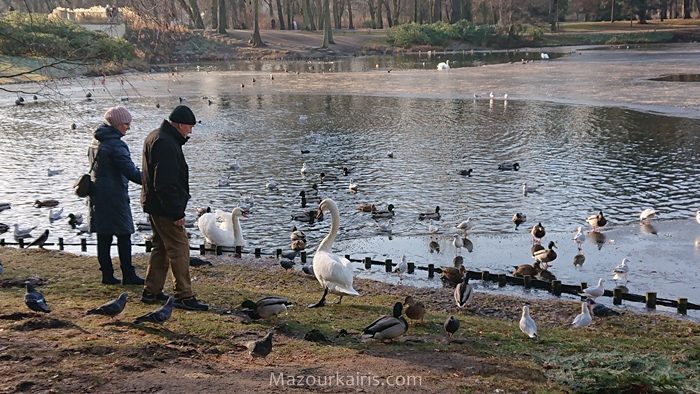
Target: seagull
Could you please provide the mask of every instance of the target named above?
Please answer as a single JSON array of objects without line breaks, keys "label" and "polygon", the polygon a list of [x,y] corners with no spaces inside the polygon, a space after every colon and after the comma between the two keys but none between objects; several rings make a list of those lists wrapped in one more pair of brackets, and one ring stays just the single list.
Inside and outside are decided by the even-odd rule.
[{"label": "seagull", "polygon": [[571,325],[575,328],[581,328],[586,327],[591,324],[592,320],[589,304],[584,300],[581,304],[581,308],[582,312],[575,317]]},{"label": "seagull", "polygon": [[387,153],[387,157],[389,158],[393,158],[394,156],[393,152],[392,151],[388,151]]},{"label": "seagull", "polygon": [[495,97],[492,91],[489,93],[489,98],[492,99]]},{"label": "seagull", "polygon": [[38,247],[43,249],[43,246],[47,240],[49,235],[49,231],[47,228],[43,233],[31,242],[27,247],[28,248],[32,246],[38,246]]},{"label": "seagull", "polygon": [[377,227],[378,225],[379,232],[386,233],[392,233],[392,224],[391,220],[386,220],[384,221],[376,221]]},{"label": "seagull", "polygon": [[49,214],[49,220],[52,221],[52,222],[61,218],[63,212],[63,208],[58,208],[60,209],[50,209]]},{"label": "seagull", "polygon": [[76,228],[78,231],[78,235],[90,232],[90,227],[89,223],[85,223],[83,224],[76,227]]},{"label": "seagull", "polygon": [[591,299],[595,300],[597,298],[603,295],[604,294],[604,290],[603,286],[604,280],[600,278],[596,287],[584,289],[582,293],[580,293],[580,295],[584,295]]},{"label": "seagull", "polygon": [[474,218],[468,217],[467,219],[461,222],[454,227],[456,228],[466,232],[474,227],[473,226],[472,220],[476,220]]},{"label": "seagull", "polygon": [[20,229],[19,224],[16,223],[12,226],[14,226],[14,233],[15,237],[21,238],[25,238],[31,236],[31,231],[35,229],[38,226],[34,226],[30,228],[21,228]]},{"label": "seagull", "polygon": [[541,53],[541,59],[544,60],[549,60],[549,55],[546,53]]},{"label": "seagull", "polygon": [[528,186],[526,182],[524,182],[521,187],[523,195],[526,196],[527,196],[528,193],[537,193],[537,186]]},{"label": "seagull", "polygon": [[357,192],[358,188],[358,184],[354,182],[355,181],[351,178],[348,186],[348,190],[352,192]]},{"label": "seagull", "polygon": [[56,175],[57,175],[63,172],[63,169],[54,169],[48,168],[47,173],[48,176],[50,177]]},{"label": "seagull", "polygon": [[651,208],[645,208],[640,214],[640,223],[648,223],[650,222],[652,218],[657,217],[658,213],[655,209]]},{"label": "seagull", "polygon": [[248,342],[246,346],[248,350],[251,360],[255,358],[263,358],[266,362],[266,358],[272,350],[272,340],[273,332],[269,332],[264,338],[257,340]]},{"label": "seagull", "polygon": [[508,95],[506,92],[503,97],[504,101],[507,101],[508,97]]},{"label": "seagull", "polygon": [[463,240],[461,236],[458,234],[454,234],[453,237],[453,245],[457,251],[457,253],[460,253],[461,248],[464,246]]},{"label": "seagull", "polygon": [[229,163],[229,168],[234,171],[239,171],[241,168],[240,159],[236,158],[236,159]]},{"label": "seagull", "polygon": [[399,280],[400,282],[402,278],[401,276],[402,274],[407,272],[408,268],[407,259],[405,255],[402,255],[400,262],[398,263],[392,272],[397,274],[399,276]]},{"label": "seagull", "polygon": [[298,122],[302,124],[306,123],[308,118],[307,115],[300,115],[298,119]]},{"label": "seagull", "polygon": [[458,284],[455,289],[454,293],[454,297],[456,304],[459,309],[467,308],[469,304],[473,298],[473,289],[471,285],[468,284],[469,280],[468,275],[464,274],[463,282]]},{"label": "seagull", "polygon": [[449,316],[447,320],[444,323],[444,328],[450,338],[454,335],[455,332],[459,330],[460,325],[460,321],[453,316]]},{"label": "seagull", "polygon": [[430,219],[428,227],[428,232],[432,234],[436,234],[440,232],[439,226],[435,225],[432,219],[431,221]]},{"label": "seagull", "polygon": [[278,186],[278,183],[275,181],[271,179],[270,179],[265,185],[268,190],[277,190]]},{"label": "seagull", "polygon": [[303,162],[302,166],[300,170],[301,175],[306,175],[306,174],[308,170],[308,166],[307,168],[306,162]]},{"label": "seagull", "polygon": [[149,322],[158,324],[162,324],[170,318],[173,310],[174,297],[170,296],[165,304],[157,309],[142,316],[136,318],[134,321],[135,324],[146,322]]},{"label": "seagull", "polygon": [[537,340],[538,339],[537,328],[535,321],[531,317],[529,311],[529,304],[525,304],[522,309],[522,315],[519,324],[520,330],[530,338]]},{"label": "seagull", "polygon": [[128,292],[122,292],[119,297],[108,302],[96,308],[91,309],[86,312],[87,315],[101,315],[108,316],[113,318],[120,314],[124,309],[127,302]]},{"label": "seagull", "polygon": [[572,239],[576,242],[577,245],[579,250],[581,250],[582,246],[585,241],[586,237],[582,230],[582,226],[577,226],[577,231],[574,235]]},{"label": "seagull", "polygon": [[625,280],[625,283],[627,283],[627,278],[629,270],[628,262],[629,264],[630,260],[626,258],[623,258],[622,262],[613,269],[613,277],[612,279],[616,281],[621,279],[623,276]]},{"label": "seagull", "polygon": [[33,311],[46,313],[50,313],[51,311],[49,308],[43,295],[34,288],[32,284],[27,284],[26,287],[25,300],[25,304]]}]

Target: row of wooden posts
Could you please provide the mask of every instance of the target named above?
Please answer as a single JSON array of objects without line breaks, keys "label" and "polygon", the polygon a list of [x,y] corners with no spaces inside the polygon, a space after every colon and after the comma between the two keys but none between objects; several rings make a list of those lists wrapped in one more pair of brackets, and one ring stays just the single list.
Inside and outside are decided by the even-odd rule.
[{"label": "row of wooden posts", "polygon": [[[497,282],[499,287],[504,287],[508,284],[522,286],[526,289],[534,288],[548,291],[558,297],[563,293],[575,295],[579,295],[587,286],[587,282],[582,282],[578,285],[563,284],[560,280],[554,280],[550,282],[536,279],[528,275],[521,277],[510,276],[505,274],[495,274],[488,271],[472,271],[466,270],[466,275],[471,279],[479,279],[483,281]],[[613,297],[613,305],[621,305],[623,300],[635,302],[644,302],[647,308],[654,309],[659,305],[667,307],[676,308],[679,314],[686,315],[688,309],[695,310],[700,310],[700,305],[689,303],[687,298],[682,297],[675,300],[658,298],[656,292],[648,292],[644,295],[624,293],[622,288],[618,287],[612,290],[605,290],[604,296]],[[240,245],[233,248],[218,246],[209,249],[203,243],[198,246],[190,246],[190,250],[198,250],[201,256],[208,252],[212,252],[219,256],[225,253],[233,253],[238,257],[242,257],[243,249]],[[372,260],[370,256],[362,259],[352,259],[350,255],[344,255],[348,260],[364,264],[365,269],[370,270],[373,265],[384,266],[386,272],[392,272],[396,264],[390,258],[384,261]],[[413,274],[416,269],[426,271],[430,279],[434,278],[435,273],[442,274],[442,269],[432,264],[425,266],[417,266],[412,262],[407,262],[407,274]],[[86,238],[81,238],[79,244],[65,243],[63,238],[59,237],[57,243],[44,243],[45,246],[58,246],[59,250],[64,250],[65,246],[80,246],[82,252],[87,252],[88,245],[93,246],[97,244],[88,244]],[[254,257],[259,258],[263,255],[273,255],[278,258],[282,256],[282,249],[276,249],[275,254],[263,253],[261,248],[254,248]],[[16,243],[8,242],[0,238],[0,246],[11,245],[17,245],[22,249],[26,245],[23,239],[19,239]],[[137,246],[143,246],[149,254],[152,249],[152,242],[148,240],[143,244],[133,244]],[[302,250],[299,254],[302,265],[307,263],[307,254]]]}]

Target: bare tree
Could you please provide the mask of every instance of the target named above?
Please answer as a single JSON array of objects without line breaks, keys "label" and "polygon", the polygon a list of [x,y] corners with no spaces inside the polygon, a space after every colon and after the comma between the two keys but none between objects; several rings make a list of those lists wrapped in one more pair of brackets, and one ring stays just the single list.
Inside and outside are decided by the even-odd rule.
[{"label": "bare tree", "polygon": [[324,32],[322,48],[328,48],[330,44],[335,44],[332,34],[332,30],[330,14],[330,7],[329,0],[323,0],[323,26]]},{"label": "bare tree", "polygon": [[222,34],[226,34],[226,30],[228,26],[227,12],[226,1],[224,0],[218,0],[218,23],[217,27],[218,27],[217,31]]},{"label": "bare tree", "polygon": [[257,47],[261,47],[266,46],[262,39],[260,35],[259,22],[259,0],[253,0],[254,28],[252,37],[251,42],[252,40],[252,46]]}]

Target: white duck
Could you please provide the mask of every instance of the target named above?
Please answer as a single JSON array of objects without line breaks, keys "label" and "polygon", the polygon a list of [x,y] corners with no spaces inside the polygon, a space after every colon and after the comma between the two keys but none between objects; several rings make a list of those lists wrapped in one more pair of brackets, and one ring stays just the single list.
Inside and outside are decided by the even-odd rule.
[{"label": "white duck", "polygon": [[592,323],[592,317],[590,311],[590,307],[587,301],[581,302],[581,308],[582,312],[576,316],[571,325],[575,328],[581,328],[586,327]]},{"label": "white duck", "polygon": [[[245,241],[242,235],[239,219],[240,216],[247,217],[246,213],[239,207],[235,207],[232,211],[230,215],[222,211],[218,210],[214,213],[206,213],[199,218],[198,223],[198,227],[207,242],[219,246],[228,247],[245,246]],[[222,224],[217,223],[217,217],[223,218]]]},{"label": "white duck", "polygon": [[519,324],[520,330],[530,338],[538,339],[537,327],[535,321],[531,317],[529,311],[529,305],[525,304],[522,309],[522,315]]},{"label": "white duck", "polygon": [[437,70],[449,70],[450,68],[449,64],[449,60],[445,61],[447,62],[440,62],[437,66]]},{"label": "white duck", "polygon": [[323,297],[315,304],[309,305],[309,307],[320,307],[325,305],[325,300],[326,296],[329,292],[340,296],[338,303],[341,303],[343,295],[352,295],[357,296],[361,295],[353,288],[353,269],[349,260],[336,254],[332,253],[332,246],[338,232],[340,225],[340,216],[336,203],[331,199],[324,199],[319,206],[320,211],[329,211],[331,215],[331,226],[330,233],[322,240],[317,249],[313,259],[313,270],[316,277],[319,282],[324,289]]},{"label": "white duck", "polygon": [[655,209],[651,208],[645,208],[640,214],[640,222],[643,223],[648,223],[650,222],[652,218],[656,217],[658,213]]}]

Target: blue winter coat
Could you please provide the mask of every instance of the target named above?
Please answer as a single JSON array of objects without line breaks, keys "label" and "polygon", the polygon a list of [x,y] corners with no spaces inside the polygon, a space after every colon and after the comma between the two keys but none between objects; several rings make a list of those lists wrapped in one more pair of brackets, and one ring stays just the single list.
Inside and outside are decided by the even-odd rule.
[{"label": "blue winter coat", "polygon": [[90,192],[89,204],[90,208],[90,231],[95,233],[121,235],[134,233],[134,228],[128,191],[128,182],[131,181],[141,185],[141,172],[132,161],[127,144],[121,140],[122,136],[121,132],[115,128],[104,123],[94,132],[94,139],[87,153],[91,161],[97,156],[97,160],[91,174],[94,184]]}]

